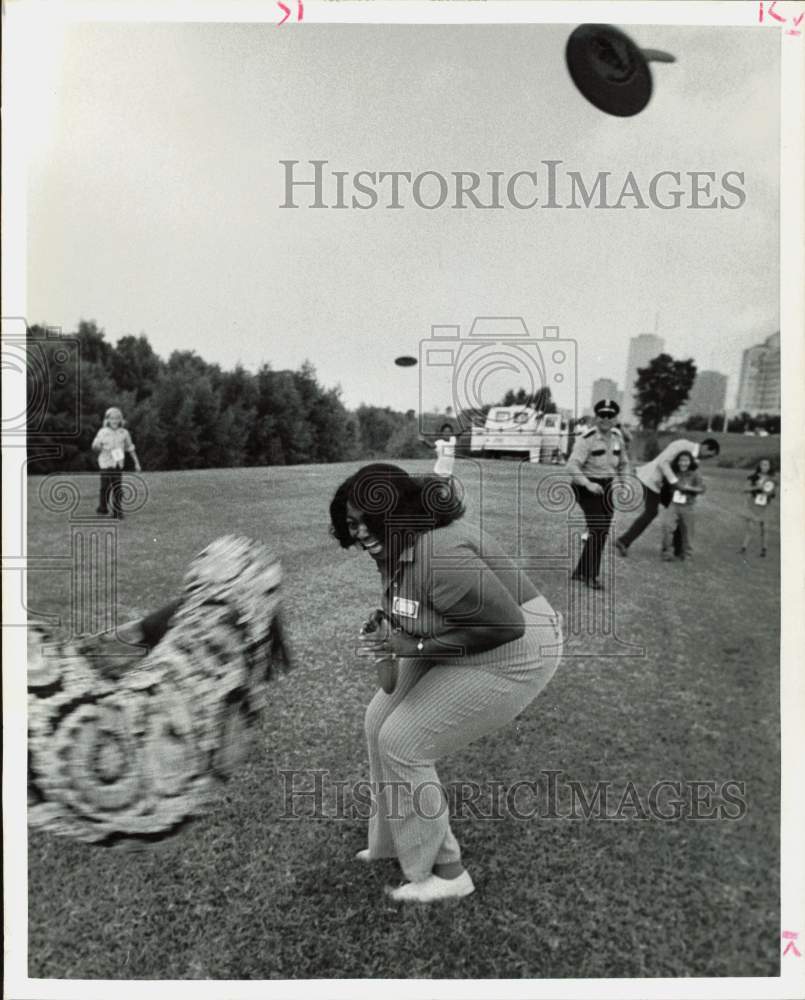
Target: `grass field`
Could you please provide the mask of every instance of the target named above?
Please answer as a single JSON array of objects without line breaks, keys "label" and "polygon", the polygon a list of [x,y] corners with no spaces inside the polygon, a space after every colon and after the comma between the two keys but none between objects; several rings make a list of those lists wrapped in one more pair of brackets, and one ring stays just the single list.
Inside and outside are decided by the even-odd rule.
[{"label": "grass field", "polygon": [[[582,628],[554,679],[516,723],[441,762],[442,782],[515,783],[558,770],[562,782],[610,782],[617,798],[630,781],[645,804],[649,789],[662,779],[679,783],[687,800],[691,781],[744,782],[745,813],[736,819],[660,819],[622,808],[619,818],[550,818],[455,819],[454,827],[478,891],[466,900],[431,908],[398,908],[384,900],[382,885],[400,881],[395,863],[361,866],[352,857],[365,843],[365,821],[356,816],[288,818],[280,771],[328,771],[327,782],[353,782],[369,777],[362,731],[364,709],[376,689],[375,674],[353,655],[355,631],[377,601],[377,574],[367,557],[341,550],[327,533],[327,508],[333,489],[356,465],[146,474],[148,502],[119,526],[117,602],[121,619],[137,615],[173,596],[192,555],[219,534],[235,531],[272,542],[286,562],[286,621],[298,669],[275,685],[260,744],[212,814],[180,838],[149,853],[119,854],[35,834],[29,846],[29,976],[53,978],[193,979],[776,976],[779,972],[779,533],[775,506],[768,559],[739,555],[745,472],[705,467],[708,491],[699,508],[695,559],[685,563],[660,563],[656,522],[614,568],[614,632],[605,648],[584,629],[596,610],[569,601],[566,512],[547,513],[536,504],[535,487],[553,469],[484,462],[482,485],[475,463],[460,460],[455,468],[466,484],[470,517],[482,507],[485,526],[511,547],[518,541],[518,483],[523,489],[522,543],[535,562],[533,576],[554,605]],[[39,499],[40,479],[29,479],[29,557],[70,555],[70,515],[46,510]],[[29,608],[70,616],[69,573],[30,572]],[[96,477],[79,477],[82,515],[95,509]],[[430,463],[403,463],[423,472]]]}]

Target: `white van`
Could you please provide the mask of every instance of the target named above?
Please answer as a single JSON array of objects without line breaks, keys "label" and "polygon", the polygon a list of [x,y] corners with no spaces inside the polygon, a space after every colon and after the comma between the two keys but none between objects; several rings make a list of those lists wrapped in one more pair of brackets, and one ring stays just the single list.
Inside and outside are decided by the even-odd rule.
[{"label": "white van", "polygon": [[470,452],[479,453],[484,457],[499,457],[503,455],[518,455],[531,461],[553,462],[563,460],[567,449],[568,430],[559,413],[546,414],[524,405],[491,407],[484,426],[472,426]]}]

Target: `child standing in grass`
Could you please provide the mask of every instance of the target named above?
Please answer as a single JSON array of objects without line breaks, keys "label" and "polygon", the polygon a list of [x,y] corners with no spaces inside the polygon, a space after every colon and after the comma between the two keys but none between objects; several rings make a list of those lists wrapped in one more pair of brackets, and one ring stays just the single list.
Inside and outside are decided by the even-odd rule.
[{"label": "child standing in grass", "polygon": [[117,407],[109,407],[105,414],[102,428],[98,432],[91,447],[98,455],[98,463],[101,473],[99,505],[97,509],[97,514],[106,514],[110,512],[115,519],[123,519],[120,502],[122,479],[126,451],[131,454],[137,473],[142,470],[129,432],[125,427],[122,412]]},{"label": "child standing in grass", "polygon": [[761,545],[760,556],[765,557],[767,552],[766,541],[766,519],[770,505],[776,494],[777,482],[773,474],[771,460],[763,457],[758,463],[754,471],[748,478],[749,484],[743,492],[748,494],[747,501],[748,509],[745,515],[746,527],[740,553],[746,553],[753,525],[758,525],[760,530],[760,541]]},{"label": "child standing in grass", "polygon": [[677,482],[673,486],[672,498],[664,514],[663,529],[662,558],[666,561],[674,559],[674,534],[678,531],[681,544],[680,559],[692,555],[692,544],[694,529],[694,509],[697,496],[706,490],[692,453],[683,451],[671,462],[671,467],[677,478]]}]

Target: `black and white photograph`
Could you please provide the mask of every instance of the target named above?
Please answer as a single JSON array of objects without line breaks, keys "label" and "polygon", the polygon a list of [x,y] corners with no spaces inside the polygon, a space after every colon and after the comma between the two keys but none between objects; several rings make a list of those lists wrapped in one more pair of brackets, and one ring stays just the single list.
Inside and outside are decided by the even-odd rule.
[{"label": "black and white photograph", "polygon": [[585,3],[315,0],[182,4],[9,2],[5,7],[3,214],[3,608],[5,995],[15,1000],[120,995],[272,995],[480,997],[801,997],[805,984],[803,589],[803,71],[805,3]]}]

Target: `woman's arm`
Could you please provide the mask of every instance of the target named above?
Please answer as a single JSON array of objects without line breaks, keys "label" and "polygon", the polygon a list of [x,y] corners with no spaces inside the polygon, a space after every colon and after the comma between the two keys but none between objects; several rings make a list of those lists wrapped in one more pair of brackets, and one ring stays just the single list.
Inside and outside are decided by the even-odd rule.
[{"label": "woman's arm", "polygon": [[399,657],[449,658],[459,657],[490,650],[521,637],[525,632],[524,622],[517,624],[495,626],[473,625],[452,627],[432,636],[418,638],[401,632],[392,634],[389,640],[389,649]]},{"label": "woman's arm", "polygon": [[392,648],[399,656],[454,657],[487,651],[523,636],[525,629],[523,614],[517,602],[496,574],[479,556],[464,549],[460,563],[454,560],[450,568],[433,570],[429,598],[429,616],[423,623],[425,636],[419,637],[397,632],[392,638]]}]

